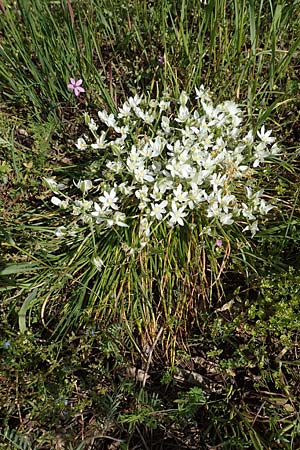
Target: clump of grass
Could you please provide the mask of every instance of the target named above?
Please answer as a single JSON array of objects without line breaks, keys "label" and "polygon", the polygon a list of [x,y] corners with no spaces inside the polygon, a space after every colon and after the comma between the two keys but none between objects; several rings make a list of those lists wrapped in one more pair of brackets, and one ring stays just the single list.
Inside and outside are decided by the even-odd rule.
[{"label": "clump of grass", "polygon": [[[189,110],[187,94],[183,92],[171,108],[171,98],[143,101],[138,96],[132,97],[120,109],[118,123],[114,115],[100,110],[99,117],[108,127],[98,135],[96,121],[86,118],[96,142],[90,146],[100,154],[94,163],[96,180],[85,179],[74,184],[83,192],[81,198],[66,195],[65,185],[47,177],[46,182],[56,195],[51,200],[65,212],[70,208],[70,224],[62,220],[53,230],[52,251],[47,243],[46,259],[39,249],[33,253],[33,265],[22,266],[24,271],[38,271],[19,313],[21,331],[26,331],[25,314],[40,304],[42,322],[49,328],[54,307],[56,324],[61,317],[55,332],[65,333],[76,324],[82,325],[87,317],[95,317],[103,323],[125,320],[130,334],[139,336],[141,347],[152,345],[160,327],[166,331],[162,338],[167,355],[172,358],[176,339],[184,339],[188,327],[198,323],[202,312],[221,300],[222,294],[221,274],[226,268],[231,250],[237,248],[251,248],[243,233],[250,229],[253,238],[258,229],[257,219],[275,208],[263,199],[259,178],[259,165],[279,152],[270,131],[260,130],[258,144],[252,131],[247,133],[241,128],[242,118],[239,108],[233,102],[226,102],[214,107],[208,94],[202,88],[196,91],[202,106],[195,111]],[[81,137],[76,146],[86,152],[88,145]],[[87,196],[96,188],[101,195],[96,198]],[[57,309],[58,297],[64,300],[61,308]],[[112,132],[122,137],[110,138]],[[108,161],[108,149],[112,154]],[[246,179],[247,189],[242,187]],[[8,266],[2,273],[8,274]],[[120,209],[121,201],[125,209]]]}]

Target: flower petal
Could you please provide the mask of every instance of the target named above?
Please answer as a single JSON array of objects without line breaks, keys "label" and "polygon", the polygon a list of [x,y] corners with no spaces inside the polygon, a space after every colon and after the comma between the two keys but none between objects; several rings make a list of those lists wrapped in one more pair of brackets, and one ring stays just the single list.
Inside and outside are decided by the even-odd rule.
[{"label": "flower petal", "polygon": [[73,90],[74,88],[73,84],[68,84],[67,86],[68,88]]},{"label": "flower petal", "polygon": [[77,87],[81,85],[83,81],[81,80],[83,79],[80,79],[75,83],[76,87]]},{"label": "flower petal", "polygon": [[72,85],[76,85],[76,82],[74,78],[70,78],[70,81]]}]

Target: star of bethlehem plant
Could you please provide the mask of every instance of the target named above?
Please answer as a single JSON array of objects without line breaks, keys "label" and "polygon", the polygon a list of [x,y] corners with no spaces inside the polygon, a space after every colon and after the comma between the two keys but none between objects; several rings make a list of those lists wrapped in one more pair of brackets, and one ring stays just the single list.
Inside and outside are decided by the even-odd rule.
[{"label": "star of bethlehem plant", "polygon": [[[63,209],[68,209],[75,218],[79,229],[81,224],[94,223],[103,228],[115,227],[127,227],[131,219],[139,221],[139,234],[147,240],[151,234],[151,230],[161,222],[165,222],[169,227],[184,226],[198,217],[203,225],[203,232],[216,237],[220,229],[236,224],[241,227],[243,232],[249,231],[252,237],[257,233],[259,220],[275,207],[263,198],[263,190],[260,184],[259,172],[267,159],[279,153],[279,148],[271,134],[264,126],[256,134],[251,130],[245,130],[242,111],[238,105],[229,100],[214,106],[210,93],[201,85],[191,102],[185,91],[181,93],[179,99],[173,99],[167,92],[159,99],[150,99],[144,96],[129,97],[115,115],[104,110],[98,112],[99,124],[86,113],[85,119],[93,140],[86,136],[79,138],[76,145],[82,151],[92,149],[99,158],[99,178],[80,180],[73,183],[81,192],[81,197],[65,194],[66,187],[50,179],[45,180],[55,194],[51,200],[53,204]],[[61,226],[57,231],[57,237],[74,231]]]}]

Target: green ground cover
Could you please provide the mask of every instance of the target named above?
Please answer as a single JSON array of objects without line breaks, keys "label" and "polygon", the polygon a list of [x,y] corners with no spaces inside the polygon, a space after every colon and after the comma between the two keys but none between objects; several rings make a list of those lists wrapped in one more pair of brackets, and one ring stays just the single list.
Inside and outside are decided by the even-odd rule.
[{"label": "green ground cover", "polygon": [[[298,0],[160,0],[146,1],[126,0],[0,0],[0,355],[0,449],[255,449],[300,449],[299,335],[300,299],[299,113],[300,93],[300,4]],[[136,149],[150,152],[143,159],[148,168],[137,171]],[[67,85],[82,78],[80,96]],[[220,215],[214,208],[223,203]]]}]

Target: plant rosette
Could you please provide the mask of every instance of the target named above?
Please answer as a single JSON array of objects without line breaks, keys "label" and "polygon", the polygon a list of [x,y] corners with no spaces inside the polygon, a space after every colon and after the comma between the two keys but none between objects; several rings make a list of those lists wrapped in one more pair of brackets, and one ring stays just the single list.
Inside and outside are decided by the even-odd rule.
[{"label": "plant rosette", "polygon": [[[78,225],[95,223],[103,228],[118,227],[127,227],[132,218],[139,223],[140,236],[146,241],[159,223],[164,222],[170,227],[181,227],[200,219],[203,231],[211,235],[219,235],[219,230],[236,224],[245,232],[249,232],[252,237],[257,233],[259,221],[275,207],[263,198],[260,173],[265,162],[281,152],[274,138],[264,125],[256,134],[251,130],[245,130],[242,111],[238,105],[229,100],[214,106],[210,93],[201,85],[192,100],[198,105],[194,108],[187,94],[183,91],[178,99],[174,99],[167,93],[159,99],[150,99],[144,96],[129,97],[115,115],[104,110],[98,112],[99,124],[86,113],[85,120],[94,141],[85,136],[78,139],[76,146],[82,151],[92,150],[98,163],[99,176],[94,179],[80,180],[73,184],[81,191],[81,197],[66,194],[66,188],[52,179],[46,179],[47,184],[55,194],[51,200],[54,205],[71,212]],[[69,233],[68,224],[57,229],[57,237]]]}]

